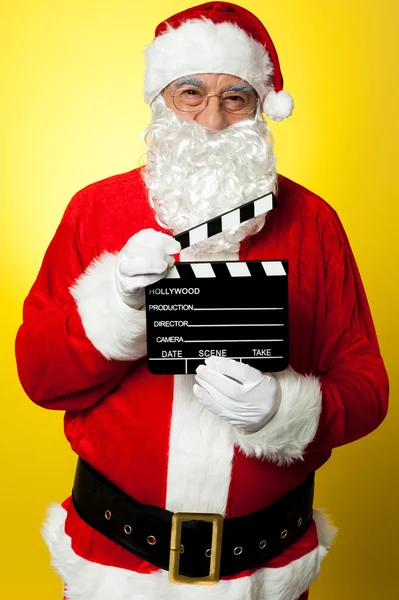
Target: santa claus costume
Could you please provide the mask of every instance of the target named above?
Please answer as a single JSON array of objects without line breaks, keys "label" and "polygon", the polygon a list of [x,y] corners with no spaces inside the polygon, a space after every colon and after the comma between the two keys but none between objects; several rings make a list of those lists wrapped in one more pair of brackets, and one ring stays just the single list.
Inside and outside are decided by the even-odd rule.
[{"label": "santa claus costume", "polygon": [[[139,502],[172,511],[218,513],[227,519],[250,514],[272,505],[301,484],[330,458],[332,449],[367,435],[381,423],[387,411],[388,383],[364,290],[345,232],[336,213],[324,200],[280,174],[273,182],[277,203],[258,232],[242,240],[238,248],[209,255],[205,247],[195,254],[182,253],[180,260],[289,260],[289,305],[290,367],[275,375],[281,387],[281,405],[272,419],[258,431],[248,435],[203,407],[193,394],[193,376],[152,375],[147,368],[145,311],[132,309],[121,298],[114,281],[119,251],[133,235],[146,228],[170,234],[149,196],[151,176],[142,168],[95,183],[78,192],[70,203],[45,256],[40,272],[24,304],[24,320],[17,337],[16,351],[20,379],[31,400],[45,408],[65,411],[65,434],[75,453],[115,486]],[[64,582],[68,600],[156,600],[163,599],[294,600],[303,596],[319,572],[321,562],[330,547],[335,530],[317,510],[305,532],[282,552],[261,566],[224,577],[214,586],[174,585],[168,581],[168,572],[134,554],[89,525],[80,517],[70,496],[61,504],[51,507],[44,532],[54,563]],[[249,12],[232,4],[216,2],[183,12],[160,25],[148,50],[145,89],[146,100],[153,102],[168,83],[179,77],[194,73],[230,73],[253,85],[269,117],[279,120],[291,114],[292,98],[284,91],[276,50],[262,24]]]}]

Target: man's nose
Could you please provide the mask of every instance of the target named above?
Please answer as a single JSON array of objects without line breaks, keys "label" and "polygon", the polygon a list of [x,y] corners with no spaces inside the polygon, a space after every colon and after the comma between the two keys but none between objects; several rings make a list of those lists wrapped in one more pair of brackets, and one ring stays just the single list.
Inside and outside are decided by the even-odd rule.
[{"label": "man's nose", "polygon": [[206,128],[215,131],[223,129],[228,126],[227,120],[226,113],[222,108],[219,97],[215,96],[208,97],[208,103],[206,107],[197,115],[196,119],[197,123]]}]

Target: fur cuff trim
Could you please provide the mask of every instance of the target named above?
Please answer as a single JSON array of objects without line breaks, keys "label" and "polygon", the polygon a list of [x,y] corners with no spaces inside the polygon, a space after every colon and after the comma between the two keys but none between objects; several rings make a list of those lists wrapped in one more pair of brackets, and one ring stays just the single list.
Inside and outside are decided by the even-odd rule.
[{"label": "fur cuff trim", "polygon": [[[196,600],[203,597],[202,589],[194,585],[173,585],[168,580],[168,572],[161,570],[149,574],[145,574],[95,563],[78,556],[71,547],[71,539],[65,534],[64,527],[66,512],[60,505],[53,505],[49,510],[47,520],[43,527],[42,533],[52,556],[52,564],[65,583],[65,596],[69,600],[133,600]],[[214,586],[207,588],[205,596],[210,600],[241,600],[245,598],[249,600],[284,600],[297,598],[309,588],[314,579],[318,577],[321,563],[331,544],[334,530],[327,522],[326,518],[315,510],[314,515],[320,544],[314,550],[285,566],[277,568],[259,568],[252,575],[229,580],[221,580]]]},{"label": "fur cuff trim", "polygon": [[262,100],[271,86],[271,76],[273,72],[273,66],[269,55],[263,46],[235,24],[227,22],[214,24],[210,19],[193,19],[187,21],[175,30],[169,26],[168,30],[153,41],[146,49],[146,69],[144,83],[144,94],[146,102],[151,103],[160,92],[171,82],[183,76],[205,73],[224,73],[238,77],[248,82],[257,92]]},{"label": "fur cuff trim", "polygon": [[120,297],[117,291],[115,279],[115,269],[117,256],[106,252],[92,262],[83,274],[70,289],[71,294],[76,302],[85,332],[88,338],[99,352],[107,359],[126,360],[136,360],[146,354],[146,320],[145,311],[135,310],[126,305]]},{"label": "fur cuff trim", "polygon": [[322,406],[322,396],[319,379],[311,375],[301,375],[295,372],[290,366],[285,371],[273,373],[280,383],[282,395],[280,407],[272,419],[258,432],[247,435],[241,430],[235,428],[236,442],[246,455],[254,455],[260,458],[265,458],[279,465],[289,464],[298,459],[303,460],[303,454],[306,447],[313,439],[316,434]]}]

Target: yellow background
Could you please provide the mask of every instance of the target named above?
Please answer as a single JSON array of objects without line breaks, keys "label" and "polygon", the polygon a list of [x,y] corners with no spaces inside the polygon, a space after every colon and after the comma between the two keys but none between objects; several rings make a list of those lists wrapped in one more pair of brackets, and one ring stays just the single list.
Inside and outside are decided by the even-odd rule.
[{"label": "yellow background", "polygon": [[[1,133],[6,149],[1,159],[2,257],[1,305],[2,369],[0,530],[1,599],[60,599],[60,582],[49,566],[47,550],[39,535],[40,523],[49,501],[61,501],[70,494],[75,458],[62,436],[62,413],[48,412],[31,404],[18,384],[13,354],[14,337],[21,318],[22,303],[36,275],[45,250],[72,194],[87,184],[138,165],[143,148],[139,135],[151,116],[142,99],[143,47],[151,41],[157,21],[187,7],[187,0],[142,2],[120,0],[16,1],[2,5],[3,30],[0,34],[2,86]],[[399,597],[397,554],[398,526],[397,396],[398,390],[398,252],[398,62],[398,3],[394,0],[372,3],[359,0],[283,0],[269,3],[243,0],[242,5],[253,11],[264,21],[278,49],[287,88],[297,103],[292,119],[273,125],[279,171],[321,195],[336,208],[347,231],[362,274],[391,381],[391,408],[387,421],[370,437],[335,451],[332,460],[318,473],[317,504],[332,514],[341,532],[322,570],[322,577],[312,588],[311,600],[393,599]]]}]

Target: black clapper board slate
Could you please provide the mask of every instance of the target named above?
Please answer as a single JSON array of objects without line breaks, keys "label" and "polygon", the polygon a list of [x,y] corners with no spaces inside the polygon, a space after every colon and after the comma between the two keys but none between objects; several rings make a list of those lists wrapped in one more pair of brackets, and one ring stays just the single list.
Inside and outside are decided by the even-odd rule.
[{"label": "black clapper board slate", "polygon": [[244,362],[264,372],[278,372],[288,367],[288,261],[233,261],[229,262],[176,263],[165,278],[146,288],[147,344],[149,370],[155,374],[194,374],[198,365],[211,355],[223,356]]}]

